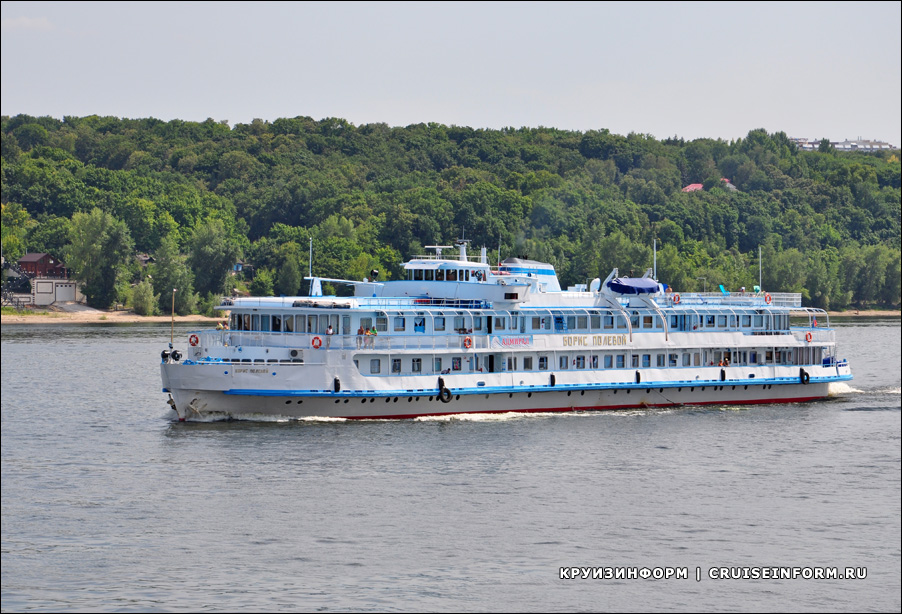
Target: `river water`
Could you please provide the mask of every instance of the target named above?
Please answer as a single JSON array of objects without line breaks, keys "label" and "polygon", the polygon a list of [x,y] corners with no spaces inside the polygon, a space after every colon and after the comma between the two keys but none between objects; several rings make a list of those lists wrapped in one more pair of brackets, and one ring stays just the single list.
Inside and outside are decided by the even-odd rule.
[{"label": "river water", "polygon": [[[902,610],[900,556],[900,432],[900,319],[836,322],[840,356],[850,360],[855,378],[840,396],[822,402],[794,405],[629,411],[588,414],[467,417],[405,421],[174,422],[160,389],[159,354],[169,340],[169,327],[97,325],[3,325],[2,330],[2,611],[235,611],[239,610],[414,611],[896,611]],[[855,578],[807,579],[834,569],[842,576],[852,567]],[[741,577],[771,574],[777,566],[796,579]]]}]

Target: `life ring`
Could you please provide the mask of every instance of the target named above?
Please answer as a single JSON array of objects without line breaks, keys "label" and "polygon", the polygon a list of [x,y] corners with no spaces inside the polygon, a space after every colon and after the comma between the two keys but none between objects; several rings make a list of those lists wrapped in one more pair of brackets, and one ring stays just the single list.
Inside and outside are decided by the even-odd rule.
[{"label": "life ring", "polygon": [[681,300],[681,298],[679,294],[678,293],[673,295],[673,304],[679,304]]},{"label": "life ring", "polygon": [[199,343],[199,339],[197,335],[193,334],[189,336],[189,343],[193,348],[193,346],[197,346]]},{"label": "life ring", "polygon": [[322,345],[322,340],[319,336],[315,336],[312,340],[312,347],[315,349],[319,349]]},{"label": "life ring", "polygon": [[468,336],[464,338],[463,344],[466,349],[468,349],[472,347],[472,341],[471,337]]},{"label": "life ring", "polygon": [[765,293],[765,298],[764,296],[765,302],[768,305],[772,303],[772,298],[770,294],[769,293]]},{"label": "life ring", "polygon": [[813,337],[811,331],[807,332],[805,337],[807,342],[811,342]]},{"label": "life ring", "polygon": [[443,387],[440,391],[439,398],[444,403],[448,403],[452,400],[452,395],[451,391],[447,387]]}]

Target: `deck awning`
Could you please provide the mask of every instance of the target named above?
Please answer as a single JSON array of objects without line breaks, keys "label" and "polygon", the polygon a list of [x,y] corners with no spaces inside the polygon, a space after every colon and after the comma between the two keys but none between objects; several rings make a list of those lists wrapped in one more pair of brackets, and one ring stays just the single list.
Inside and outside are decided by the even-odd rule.
[{"label": "deck awning", "polygon": [[620,294],[629,295],[653,294],[659,291],[658,283],[655,280],[647,278],[631,278],[623,277],[614,279],[606,285],[613,291]]}]

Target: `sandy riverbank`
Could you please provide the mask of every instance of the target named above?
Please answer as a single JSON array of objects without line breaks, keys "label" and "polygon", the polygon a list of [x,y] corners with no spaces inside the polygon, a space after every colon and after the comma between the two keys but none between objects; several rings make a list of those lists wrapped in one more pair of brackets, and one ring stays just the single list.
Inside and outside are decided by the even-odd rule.
[{"label": "sandy riverbank", "polygon": [[[11,315],[5,314],[0,315],[0,324],[64,324],[97,323],[125,324],[140,323],[168,323],[172,320],[170,316],[142,316],[126,311],[81,311],[77,312],[48,312],[44,314]],[[185,323],[196,322],[202,324],[208,324],[223,320],[196,315],[188,316],[175,316],[174,321],[178,323]]]}]

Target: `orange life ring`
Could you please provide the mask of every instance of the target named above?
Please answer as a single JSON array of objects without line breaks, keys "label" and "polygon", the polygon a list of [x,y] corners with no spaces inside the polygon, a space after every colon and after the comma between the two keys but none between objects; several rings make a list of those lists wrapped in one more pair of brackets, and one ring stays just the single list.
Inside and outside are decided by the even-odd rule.
[{"label": "orange life ring", "polygon": [[806,337],[805,337],[807,342],[811,342],[813,337],[811,332],[810,331],[806,333]]},{"label": "orange life ring", "polygon": [[674,304],[679,304],[681,300],[681,298],[679,294],[677,293],[673,295],[673,299],[672,299]]},{"label": "orange life ring", "polygon": [[772,298],[770,294],[769,293],[765,293],[765,303],[769,305],[772,301]]},{"label": "orange life ring", "polygon": [[463,345],[464,343],[464,347],[468,349],[472,347],[472,341],[471,337],[467,336],[464,340]]},{"label": "orange life ring", "polygon": [[312,340],[312,347],[315,349],[319,349],[322,345],[322,340],[319,336],[315,336]]},{"label": "orange life ring", "polygon": [[189,336],[189,344],[192,346],[197,346],[199,343],[199,339],[197,335],[193,334]]}]

